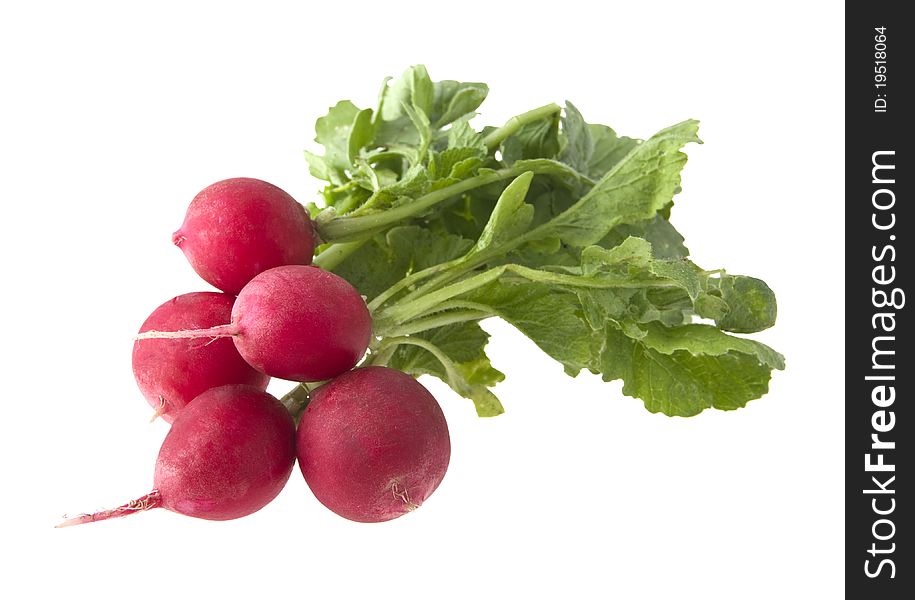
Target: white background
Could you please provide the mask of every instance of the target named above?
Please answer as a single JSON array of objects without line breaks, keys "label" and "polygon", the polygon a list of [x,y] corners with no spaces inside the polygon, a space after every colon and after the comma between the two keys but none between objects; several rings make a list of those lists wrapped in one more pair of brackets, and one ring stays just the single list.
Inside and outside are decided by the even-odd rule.
[{"label": "white background", "polygon": [[[3,558],[0,596],[12,598],[280,598],[836,598],[843,578],[843,276],[844,20],[839,3],[770,1],[761,9],[738,3],[489,2],[338,2],[236,5],[231,3],[21,3],[0,9],[0,140],[3,345]],[[425,381],[444,407],[453,439],[452,465],[442,486],[420,511],[380,526],[349,523],[321,507],[296,471],[279,499],[252,517],[225,523],[202,522],[160,510],[117,521],[55,531],[59,515],[113,506],[147,491],[166,423],[146,424],[150,411],[134,385],[130,367],[131,336],[152,308],[177,293],[207,289],[168,240],[196,191],[224,177],[249,176],[272,181],[304,202],[312,199],[320,184],[309,177],[300,151],[313,147],[313,122],[341,97],[372,107],[382,78],[420,61],[434,78],[488,82],[492,90],[477,123],[493,123],[546,102],[571,99],[588,119],[640,138],[688,117],[700,118],[704,146],[692,146],[673,218],[700,265],[764,277],[779,296],[779,324],[756,337],[786,354],[789,369],[775,374],[769,395],[742,410],[681,419],[650,414],[613,384],[586,375],[572,380],[521,335],[491,320],[491,358],[509,377],[496,389],[508,412],[488,421],[437,381]]]}]

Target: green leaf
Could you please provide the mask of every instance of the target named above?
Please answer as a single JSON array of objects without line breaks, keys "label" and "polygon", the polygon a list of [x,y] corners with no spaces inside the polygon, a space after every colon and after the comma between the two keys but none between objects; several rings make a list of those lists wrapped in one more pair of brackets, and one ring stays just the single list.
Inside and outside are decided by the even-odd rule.
[{"label": "green leaf", "polygon": [[412,103],[412,107],[421,112],[428,118],[431,116],[434,94],[434,85],[430,78],[426,69],[423,65],[417,65],[412,68],[412,92],[411,97]]},{"label": "green leaf", "polygon": [[777,306],[775,294],[764,281],[752,277],[744,276],[724,275],[717,279],[709,279],[709,288],[727,304],[728,310],[720,318],[716,318],[717,324],[721,329],[739,333],[751,333],[761,331],[774,325],[777,314]]},{"label": "green leaf", "polygon": [[529,338],[548,355],[563,364],[567,373],[573,375],[593,364],[592,334],[591,329],[583,320],[575,294],[550,289],[550,285],[535,283],[507,283],[498,281],[462,296],[463,300],[490,307],[494,314],[513,325]]},{"label": "green leaf", "polygon": [[678,351],[686,351],[695,355],[721,356],[735,352],[754,356],[758,363],[777,369],[784,369],[784,357],[769,347],[756,341],[727,334],[715,327],[703,324],[690,324],[677,327],[663,327],[655,324],[648,327],[648,335],[643,338],[645,345],[663,354],[672,354]]},{"label": "green leaf", "polygon": [[[588,288],[576,290],[589,324],[595,329],[602,329],[608,320],[628,330],[634,337],[641,337],[640,324],[659,321],[667,325],[680,325],[687,319],[692,307],[689,299],[699,294],[701,269],[685,260],[669,261],[652,259],[650,243],[640,238],[630,237],[618,246],[610,249],[593,246],[583,249],[581,256],[581,273],[590,279],[633,282],[631,287],[602,289]],[[677,286],[679,290],[671,287],[658,289],[649,287],[663,282],[667,286]],[[671,297],[670,291],[681,292]],[[681,296],[686,296],[685,301],[681,301]]]},{"label": "green leaf", "polygon": [[370,109],[365,109],[358,112],[354,118],[348,140],[348,154],[349,162],[353,163],[359,155],[360,150],[369,144],[372,140],[374,136],[374,128],[372,120],[373,111]]},{"label": "green leaf", "polygon": [[615,327],[608,326],[600,366],[605,380],[624,379],[623,393],[642,399],[649,412],[660,412],[672,416],[693,416],[707,408],[731,410],[745,406],[748,401],[761,397],[767,392],[772,369],[784,369],[782,356],[762,344],[727,335],[712,327],[700,325],[688,325],[678,328],[652,327],[642,340],[634,340]]},{"label": "green leaf", "polygon": [[412,107],[428,116],[431,110],[434,92],[432,82],[424,66],[420,65],[410,66],[399,78],[393,81],[383,92],[381,118],[386,121],[393,121],[405,115],[404,106]]},{"label": "green leaf", "polygon": [[522,126],[518,131],[504,140],[501,145],[502,159],[507,165],[513,165],[517,160],[543,158],[555,158],[559,151],[560,144],[559,139],[559,113],[553,113],[547,117]]},{"label": "green leaf", "polygon": [[657,276],[677,283],[680,287],[686,291],[691,300],[695,300],[699,295],[701,291],[701,286],[700,275],[702,272],[696,265],[687,260],[683,259],[681,260],[653,260],[649,268],[651,273]]},{"label": "green leaf", "polygon": [[435,129],[440,129],[446,125],[474,112],[482,103],[488,94],[489,89],[487,85],[482,83],[464,83],[448,80],[433,83],[434,94],[431,113],[429,115]]},{"label": "green leaf", "polygon": [[332,270],[354,286],[359,292],[370,300],[394,284],[409,273],[427,268],[433,265],[451,260],[465,253],[471,245],[472,241],[453,235],[443,235],[431,232],[425,228],[411,225],[395,227],[366,241],[360,248]]},{"label": "green leaf", "polygon": [[470,388],[468,392],[469,397],[474,403],[478,417],[492,417],[497,416],[505,412],[500,400],[488,387],[480,385],[475,385]]},{"label": "green leaf", "polygon": [[348,182],[337,187],[327,186],[322,193],[324,200],[326,206],[334,208],[337,215],[342,215],[362,205],[370,196],[372,192],[354,182]]},{"label": "green leaf", "polygon": [[650,219],[671,203],[673,195],[680,190],[680,171],[686,162],[686,155],[679,151],[688,142],[698,142],[696,121],[687,121],[664,130],[638,146],[601,178],[594,187],[575,204],[552,220],[529,233],[526,240],[556,237],[571,245],[581,247],[597,243],[611,230],[619,224],[636,223]]},{"label": "green leaf", "polygon": [[[622,324],[628,321],[641,324],[658,321],[670,326],[683,324],[694,314],[708,318],[707,310],[714,310],[710,296],[703,290],[709,274],[687,259],[654,259],[651,245],[648,241],[637,237],[629,237],[617,246],[607,249],[597,246],[591,246],[582,250],[582,274],[593,277],[629,278],[634,283],[646,286],[644,290],[582,290],[578,292],[592,324],[609,318]],[[668,283],[666,288],[650,288],[658,279]]]},{"label": "green leaf", "polygon": [[428,170],[418,163],[410,168],[399,181],[381,188],[373,194],[354,214],[363,214],[377,212],[409,201],[425,193],[429,188],[430,184]]},{"label": "green leaf", "polygon": [[579,189],[579,184],[585,183],[594,184],[588,177],[565,163],[550,159],[540,158],[537,159],[527,159],[519,160],[514,163],[514,168],[525,169],[529,169],[537,172],[538,175],[553,177],[566,188],[571,189]]},{"label": "green leaf", "polygon": [[427,122],[431,111],[434,95],[433,85],[424,66],[418,65],[409,68],[398,78],[383,86],[379,102],[380,120],[376,125],[375,141],[380,145],[420,145],[423,127],[416,125],[417,116],[410,117],[409,111],[423,114]]},{"label": "green leaf", "polygon": [[590,162],[594,149],[594,144],[589,127],[575,106],[567,101],[564,115],[562,119],[563,132],[566,139],[566,146],[560,158],[561,161],[569,165],[577,171],[583,173],[588,173],[590,169]]},{"label": "green leaf", "polygon": [[484,349],[490,336],[474,322],[464,322],[436,328],[414,335],[431,345],[451,363],[451,370],[438,357],[425,347],[405,344],[399,346],[387,365],[415,376],[426,374],[434,376],[449,384],[455,391],[474,402],[478,415],[482,417],[495,416],[505,411],[498,399],[488,388],[504,379],[504,375],[492,367]]},{"label": "green leaf", "polygon": [[474,130],[468,121],[475,115],[469,114],[454,121],[448,131],[448,148],[472,148],[476,150],[484,157],[488,150],[482,140],[482,135]]},{"label": "green leaf", "polygon": [[629,237],[618,246],[608,249],[597,246],[589,246],[582,251],[582,266],[581,270],[584,275],[610,274],[616,276],[627,276],[647,272],[652,261],[651,246],[647,241],[636,237]]},{"label": "green leaf", "polygon": [[449,185],[475,174],[477,169],[483,163],[483,157],[477,148],[469,147],[452,147],[440,152],[433,152],[429,164],[429,173],[433,181],[444,180],[445,185]]},{"label": "green leaf", "polygon": [[[483,349],[488,342],[489,336],[476,322],[466,322],[435,328],[415,335],[432,343],[445,353],[457,364],[466,363],[474,363],[484,357]],[[420,346],[400,345],[388,365],[413,374],[430,374],[444,379],[446,374],[440,361]],[[481,378],[487,381],[493,380],[490,374]],[[501,381],[503,377],[495,376],[493,383]],[[470,367],[468,371],[473,372],[474,367]]]},{"label": "green leaf", "polygon": [[475,246],[473,251],[482,251],[492,246],[497,246],[520,235],[526,231],[533,217],[534,208],[524,202],[527,193],[533,176],[533,172],[526,172],[513,180],[505,189],[498,200],[494,209]]},{"label": "green leaf", "polygon": [[613,129],[604,125],[590,124],[588,127],[592,141],[592,149],[585,172],[593,178],[598,179],[608,172],[619,162],[624,158],[639,144],[640,140],[618,136]]},{"label": "green leaf", "polygon": [[[447,298],[455,306],[484,307],[514,325],[573,375],[583,368],[602,373],[605,379],[624,379],[624,393],[643,399],[649,411],[690,417],[707,408],[734,409],[765,393],[771,370],[784,368],[784,358],[767,346],[751,340],[731,336],[711,325],[683,324],[684,307],[665,308],[671,318],[651,303],[650,289],[639,289],[639,282],[649,285],[658,279],[676,287],[687,299],[700,296],[702,272],[687,260],[669,261],[651,259],[649,243],[634,237],[614,249],[591,247],[584,251],[580,276],[521,269],[510,265],[471,277],[487,283],[481,287],[458,283],[442,289],[469,290]],[[607,283],[624,283],[623,287],[594,288],[607,278]],[[657,314],[645,317],[650,308]],[[628,276],[634,285],[624,284]],[[521,274],[527,281],[516,279]]]},{"label": "green leaf", "polygon": [[406,113],[415,127],[419,137],[419,146],[417,153],[420,162],[425,158],[425,154],[431,142],[431,131],[429,119],[425,112],[420,110],[414,106],[405,104],[403,108]]},{"label": "green leaf", "polygon": [[323,158],[327,168],[341,171],[350,167],[350,135],[360,110],[348,100],[342,100],[330,109],[327,115],[318,119],[315,126],[317,142],[324,146],[325,153]]},{"label": "green leaf", "polygon": [[684,238],[668,220],[660,215],[656,215],[651,219],[632,224],[621,224],[614,228],[601,240],[597,244],[608,249],[623,242],[627,237],[640,237],[651,243],[653,256],[657,258],[669,259],[684,258],[689,256],[689,250],[684,244]]},{"label": "green leaf", "polygon": [[305,151],[304,154],[309,166],[309,171],[311,175],[317,178],[334,184],[339,186],[344,183],[342,178],[336,169],[327,162],[324,157],[315,154],[309,151]]},{"label": "green leaf", "polygon": [[486,304],[498,315],[519,329],[549,355],[563,364],[567,372],[573,375],[582,369],[588,369],[602,374],[605,380],[622,379],[624,394],[644,400],[647,410],[674,416],[692,416],[707,408],[729,410],[745,406],[747,402],[766,393],[772,369],[784,369],[783,357],[770,348],[753,341],[730,336],[711,326],[697,325],[666,327],[657,323],[626,333],[627,328],[606,320],[603,330],[595,331],[584,318],[573,294],[556,291],[541,283],[513,284],[496,282],[465,296],[476,305]]}]

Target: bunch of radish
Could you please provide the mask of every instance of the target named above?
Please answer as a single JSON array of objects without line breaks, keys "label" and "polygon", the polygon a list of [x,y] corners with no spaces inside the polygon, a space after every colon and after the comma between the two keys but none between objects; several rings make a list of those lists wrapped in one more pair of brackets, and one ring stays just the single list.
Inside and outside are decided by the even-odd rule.
[{"label": "bunch of radish", "polygon": [[[190,293],[173,298],[157,308],[142,325],[133,347],[133,369],[139,389],[161,418],[172,424],[156,460],[152,491],[120,507],[66,519],[64,526],[98,521],[159,507],[181,514],[211,520],[235,519],[258,511],[278,495],[289,478],[296,460],[309,487],[323,504],[346,519],[362,522],[388,521],[414,509],[429,497],[443,479],[450,459],[450,438],[444,416],[434,397],[412,377],[392,368],[372,366],[356,368],[372,340],[372,319],[363,297],[345,279],[310,264],[317,241],[307,211],[283,190],[261,180],[240,178],[221,181],[206,188],[192,200],[183,224],[172,238],[204,280],[223,291]],[[271,377],[313,384],[305,409],[287,406],[265,391]]]}]

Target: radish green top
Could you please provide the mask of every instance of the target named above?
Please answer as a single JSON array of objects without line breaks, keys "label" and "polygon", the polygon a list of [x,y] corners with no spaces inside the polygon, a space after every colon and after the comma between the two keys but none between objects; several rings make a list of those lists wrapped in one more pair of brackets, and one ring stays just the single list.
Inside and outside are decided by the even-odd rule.
[{"label": "radish green top", "polygon": [[572,104],[543,106],[520,114],[500,127],[473,128],[471,121],[489,91],[485,83],[432,82],[424,66],[413,66],[393,82],[385,80],[376,108],[359,109],[349,101],[338,102],[315,126],[323,156],[307,153],[311,174],[327,182],[322,194],[324,207],[309,206],[321,241],[315,263],[344,277],[369,299],[376,335],[364,364],[387,365],[415,375],[431,373],[474,402],[480,416],[497,415],[504,409],[490,388],[504,378],[484,354],[488,336],[477,323],[495,315],[514,325],[573,376],[584,369],[602,375],[605,380],[623,379],[623,393],[641,399],[649,411],[688,417],[709,408],[736,409],[766,393],[772,370],[785,368],[782,355],[762,343],[732,334],[758,332],[775,324],[776,302],[772,290],[760,279],[700,268],[689,260],[683,238],[670,222],[674,196],[679,192],[685,145],[699,142],[697,121],[688,120],[663,130],[644,141],[621,136],[607,126],[587,123]]}]

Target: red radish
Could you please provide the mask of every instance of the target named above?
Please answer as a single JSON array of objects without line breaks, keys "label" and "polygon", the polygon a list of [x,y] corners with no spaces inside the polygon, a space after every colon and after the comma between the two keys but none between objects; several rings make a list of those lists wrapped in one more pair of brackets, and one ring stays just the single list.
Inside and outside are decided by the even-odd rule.
[{"label": "red radish", "polygon": [[251,514],[262,508],[278,495],[289,478],[295,459],[295,428],[292,417],[284,406],[270,394],[251,386],[234,385],[215,388],[203,393],[179,413],[163,442],[155,466],[153,491],[118,508],[66,519],[59,527],[99,521],[160,507],[184,515],[211,520],[230,520]]},{"label": "red radish", "polygon": [[218,182],[204,189],[191,202],[182,225],[172,236],[172,240],[185,254],[195,271],[206,281],[225,292],[236,294],[256,275],[268,269],[283,265],[309,265],[312,261],[315,243],[315,234],[307,211],[287,193],[270,183],[250,178],[235,178]]},{"label": "red radish", "polygon": [[148,331],[137,335],[138,340],[161,338],[209,338],[232,337],[239,352],[246,362],[261,372],[274,377],[297,381],[320,381],[333,378],[352,368],[364,354],[371,339],[372,327],[371,316],[363,298],[350,284],[340,277],[316,267],[292,265],[273,268],[254,277],[240,292],[234,304],[230,323],[204,329],[165,331]]},{"label": "red radish", "polygon": [[[213,340],[210,344],[203,340],[163,339],[134,344],[132,362],[136,381],[144,397],[156,410],[156,415],[171,423],[179,411],[190,401],[208,389],[230,384],[246,384],[265,390],[271,378],[253,368],[244,361],[231,341],[226,339]],[[139,331],[207,328],[227,322],[231,317],[231,311],[235,298],[227,294],[212,292],[198,292],[177,296],[158,307],[144,322]]]},{"label": "red radish", "polygon": [[413,378],[399,371],[385,367],[365,367],[348,372],[315,390],[298,426],[297,435],[297,454],[300,468],[307,483],[320,502],[339,515],[357,522],[379,522],[393,519],[417,508],[432,494],[444,477],[450,458],[450,441],[447,423],[440,407],[432,395]]}]

